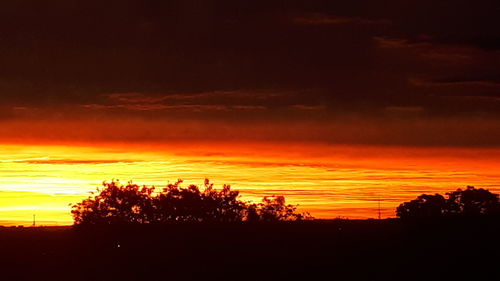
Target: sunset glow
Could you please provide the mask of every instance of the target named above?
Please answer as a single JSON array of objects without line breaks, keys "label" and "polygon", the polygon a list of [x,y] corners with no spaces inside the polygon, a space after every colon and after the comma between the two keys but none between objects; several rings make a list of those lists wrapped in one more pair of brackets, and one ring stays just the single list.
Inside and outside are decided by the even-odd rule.
[{"label": "sunset glow", "polygon": [[500,136],[500,1],[302,0],[179,0],[157,1],[131,0],[32,0],[0,1],[0,275],[3,280],[139,281],[160,280],[210,281],[317,280],[493,280],[500,257]]},{"label": "sunset glow", "polygon": [[496,159],[500,156],[500,149],[477,149],[472,152],[466,148],[424,148],[326,145],[322,144],[306,145],[299,143],[238,144],[210,143],[173,143],[164,145],[152,144],[135,145],[113,144],[102,144],[97,146],[15,145],[2,145],[0,164],[0,219],[2,224],[10,225],[15,224],[31,225],[33,213],[41,225],[64,225],[72,223],[69,205],[79,202],[100,186],[101,182],[117,179],[124,183],[131,180],[139,184],[154,185],[160,188],[178,179],[184,179],[186,184],[201,184],[205,178],[209,178],[218,186],[229,184],[235,189],[241,191],[242,199],[256,201],[267,195],[285,195],[288,202],[299,205],[300,211],[307,211],[317,218],[377,218],[379,198],[383,217],[394,217],[394,210],[396,206],[423,193],[443,193],[459,188],[474,185],[496,191],[500,190],[496,184],[500,181]]},{"label": "sunset glow", "polygon": [[437,5],[433,1],[414,2],[391,1],[383,5],[374,1],[292,1],[155,1],[151,3],[129,0],[93,3],[88,1],[59,1],[49,4],[27,1],[0,1],[0,204],[0,224],[31,224],[35,214],[38,224],[71,224],[70,207],[85,198],[103,182],[115,179],[160,187],[181,178],[188,184],[202,184],[207,177],[218,186],[228,184],[241,192],[242,199],[257,202],[265,195],[284,195],[287,201],[318,218],[377,218],[379,203],[383,218],[394,217],[397,205],[424,193],[444,193],[471,185],[498,191],[500,182],[500,41],[498,31],[498,6],[493,3],[472,5],[456,2]]}]

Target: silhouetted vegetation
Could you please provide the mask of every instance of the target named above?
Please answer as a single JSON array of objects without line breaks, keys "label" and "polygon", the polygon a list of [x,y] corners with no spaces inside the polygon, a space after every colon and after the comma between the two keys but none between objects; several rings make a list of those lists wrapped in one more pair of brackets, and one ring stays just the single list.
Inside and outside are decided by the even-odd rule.
[{"label": "silhouetted vegetation", "polygon": [[219,190],[215,189],[213,184],[205,179],[203,191],[196,185],[190,185],[186,188],[181,187],[182,180],[168,185],[159,192],[155,192],[155,187],[140,186],[130,182],[124,186],[115,181],[103,183],[104,189],[98,189],[98,194],[94,194],[71,208],[75,225],[104,225],[127,224],[152,224],[176,222],[239,222],[243,221],[256,222],[265,222],[299,220],[311,217],[307,214],[296,213],[296,205],[286,204],[284,196],[264,197],[262,203],[250,203],[239,200],[239,192],[232,190],[229,185],[225,185]]},{"label": "silhouetted vegetation", "polygon": [[[0,228],[0,262],[4,269],[4,280],[60,280],[69,278],[74,281],[85,280],[275,280],[322,280],[326,276],[334,276],[339,280],[491,280],[500,254],[498,243],[492,243],[500,234],[500,221],[487,215],[498,212],[498,196],[486,190],[471,187],[441,195],[421,195],[415,200],[402,204],[398,209],[402,218],[464,217],[459,220],[448,219],[415,221],[400,219],[370,220],[351,220],[340,218],[332,220],[303,220],[303,215],[296,212],[296,206],[287,204],[282,196],[266,197],[259,203],[244,202],[238,199],[239,193],[226,186],[216,190],[207,179],[201,189],[195,185],[181,188],[181,180],[158,191],[153,187],[140,186],[130,183],[124,186],[115,181],[105,183],[102,189],[73,207],[75,224],[97,227],[53,228]],[[294,223],[242,223],[230,224],[217,222],[274,222],[293,219]],[[210,222],[173,224],[169,222]]]},{"label": "silhouetted vegetation", "polygon": [[290,204],[286,205],[284,196],[273,196],[271,197],[267,196],[262,199],[262,203],[256,204],[251,204],[246,207],[247,214],[246,219],[248,221],[262,221],[269,222],[278,221],[297,220],[301,220],[305,218],[309,219],[310,218],[309,214],[301,213],[296,213],[296,206]]},{"label": "silhouetted vegetation", "polygon": [[403,219],[425,219],[451,217],[468,217],[485,216],[500,215],[500,206],[499,195],[493,193],[486,189],[481,188],[477,189],[472,186],[468,186],[466,190],[458,189],[452,192],[446,193],[447,198],[439,194],[431,195],[423,194],[417,197],[417,199],[399,205],[396,210],[396,215]]}]

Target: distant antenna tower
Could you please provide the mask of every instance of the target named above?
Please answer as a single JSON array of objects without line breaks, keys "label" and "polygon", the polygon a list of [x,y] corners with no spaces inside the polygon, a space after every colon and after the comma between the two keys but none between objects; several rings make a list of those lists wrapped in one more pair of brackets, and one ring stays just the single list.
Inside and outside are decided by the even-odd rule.
[{"label": "distant antenna tower", "polygon": [[33,214],[33,225],[31,226],[35,227],[36,225],[36,216],[37,215]]},{"label": "distant antenna tower", "polygon": [[378,198],[378,218],[380,221],[381,217],[381,211],[380,198]]}]

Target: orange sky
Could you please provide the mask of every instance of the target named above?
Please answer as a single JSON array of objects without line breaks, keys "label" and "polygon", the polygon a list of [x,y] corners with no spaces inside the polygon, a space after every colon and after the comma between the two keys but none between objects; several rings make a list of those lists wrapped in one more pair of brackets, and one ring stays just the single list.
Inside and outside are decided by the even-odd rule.
[{"label": "orange sky", "polygon": [[230,184],[240,191],[245,200],[259,200],[263,195],[282,194],[292,203],[320,218],[343,216],[354,218],[376,217],[379,197],[384,217],[393,216],[396,205],[424,193],[444,192],[471,185],[497,190],[500,149],[500,34],[499,0],[470,4],[451,1],[435,5],[436,1],[422,0],[410,4],[405,1],[389,0],[385,6],[373,1],[306,1],[225,1],[154,1],[120,0],[120,5],[107,1],[57,1],[53,3],[26,1],[0,1],[0,160],[0,220],[7,224],[29,223],[34,212],[43,224],[71,224],[68,204],[78,202],[103,181],[115,178],[160,186],[180,178],[199,185],[206,176],[219,185]]},{"label": "orange sky", "polygon": [[72,224],[69,204],[78,202],[85,197],[105,180],[119,179],[123,182],[131,180],[139,184],[162,186],[179,178],[188,183],[202,184],[204,178],[210,178],[216,185],[229,184],[241,191],[242,199],[257,201],[264,195],[283,194],[289,203],[299,204],[300,210],[309,212],[319,218],[347,217],[352,218],[373,218],[377,216],[377,205],[380,197],[383,217],[392,217],[396,206],[401,202],[411,199],[422,193],[444,193],[469,184],[499,192],[500,176],[497,171],[500,149],[490,148],[428,148],[376,146],[330,145],[315,143],[243,143],[201,142],[185,143],[179,142],[167,144],[95,144],[91,146],[75,145],[22,145],[4,144],[0,146],[0,224],[30,224],[34,213],[39,224]]}]

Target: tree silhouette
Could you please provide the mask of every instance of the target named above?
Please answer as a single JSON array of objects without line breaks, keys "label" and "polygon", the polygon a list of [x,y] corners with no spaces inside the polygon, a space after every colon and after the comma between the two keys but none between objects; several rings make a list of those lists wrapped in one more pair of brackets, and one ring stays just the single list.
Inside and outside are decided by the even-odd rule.
[{"label": "tree silhouette", "polygon": [[500,208],[499,195],[492,193],[488,190],[481,188],[477,189],[473,186],[467,186],[466,190],[457,189],[456,191],[447,193],[448,197],[448,201],[447,212],[451,215],[455,215],[459,214],[467,216],[488,215],[496,215],[500,214]]},{"label": "tree silhouette", "polygon": [[304,219],[309,218],[309,214],[304,214],[296,213],[296,205],[286,204],[285,196],[267,196],[262,199],[262,203],[250,205],[247,209],[247,221],[259,221],[272,222],[279,221],[300,220]]},{"label": "tree silhouette", "polygon": [[424,218],[441,217],[444,213],[446,206],[446,200],[442,195],[438,194],[432,195],[423,194],[419,196],[418,195],[417,199],[406,202],[397,207],[396,212],[397,216],[403,219],[420,218]]},{"label": "tree silhouette", "polygon": [[156,211],[156,222],[170,222],[174,221],[195,222],[231,222],[242,221],[246,205],[243,201],[238,200],[239,192],[231,190],[229,185],[224,185],[220,191],[213,188],[213,185],[206,179],[204,185],[204,190],[200,191],[199,187],[195,185],[191,185],[187,188],[180,187],[182,181],[180,180],[173,184],[169,184],[157,197],[152,198]]},{"label": "tree silhouette", "polygon": [[120,186],[116,180],[109,183],[103,182],[104,189],[98,189],[99,194],[88,198],[73,206],[72,211],[75,224],[112,224],[135,223],[147,223],[152,221],[154,217],[154,207],[149,199],[155,187],[149,188],[145,186],[141,187],[130,182],[125,186]]},{"label": "tree silhouette", "polygon": [[168,186],[161,191],[155,193],[155,187],[139,186],[130,182],[124,186],[120,185],[118,181],[113,181],[109,183],[103,182],[104,189],[97,189],[98,194],[94,194],[72,207],[72,213],[75,225],[138,224],[180,222],[227,222],[300,220],[311,216],[296,213],[296,206],[284,203],[286,199],[282,196],[264,197],[262,203],[252,204],[239,200],[239,192],[231,190],[230,185],[225,185],[218,191],[206,178],[203,191],[197,185],[190,185],[186,188],[181,187],[182,179]]},{"label": "tree silhouette", "polygon": [[417,197],[417,199],[405,202],[398,206],[396,210],[396,215],[403,219],[416,219],[435,218],[455,216],[456,217],[466,217],[484,215],[500,215],[500,206],[499,195],[482,188],[478,189],[472,186],[468,186],[465,190],[459,189],[445,194],[449,197],[445,199],[442,195],[438,194],[432,195],[428,195],[424,194]]}]

